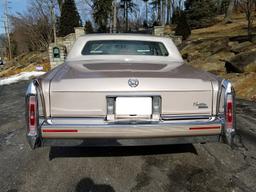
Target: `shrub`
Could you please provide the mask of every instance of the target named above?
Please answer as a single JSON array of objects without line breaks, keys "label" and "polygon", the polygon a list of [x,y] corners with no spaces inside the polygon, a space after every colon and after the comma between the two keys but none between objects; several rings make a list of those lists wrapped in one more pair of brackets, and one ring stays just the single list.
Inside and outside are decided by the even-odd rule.
[{"label": "shrub", "polygon": [[177,21],[177,26],[175,30],[175,35],[179,35],[183,37],[184,40],[188,38],[190,36],[191,32],[190,26],[189,25],[187,21],[187,18],[185,12],[180,12],[182,13],[178,16]]},{"label": "shrub", "polygon": [[185,9],[187,16],[188,22],[191,28],[201,28],[209,26],[213,24],[214,24],[214,18],[216,15],[217,10],[216,3],[212,0],[187,0],[185,4]]}]

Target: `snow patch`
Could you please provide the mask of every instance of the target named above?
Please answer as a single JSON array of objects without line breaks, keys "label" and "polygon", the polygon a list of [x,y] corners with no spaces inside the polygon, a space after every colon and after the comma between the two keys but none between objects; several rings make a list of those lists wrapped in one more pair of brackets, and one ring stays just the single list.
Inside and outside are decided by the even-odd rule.
[{"label": "snow patch", "polygon": [[19,74],[15,75],[5,78],[0,78],[0,86],[3,85],[11,84],[14,83],[24,80],[28,80],[32,77],[37,77],[42,75],[46,73],[47,72],[37,71],[34,71],[30,72],[22,72]]}]

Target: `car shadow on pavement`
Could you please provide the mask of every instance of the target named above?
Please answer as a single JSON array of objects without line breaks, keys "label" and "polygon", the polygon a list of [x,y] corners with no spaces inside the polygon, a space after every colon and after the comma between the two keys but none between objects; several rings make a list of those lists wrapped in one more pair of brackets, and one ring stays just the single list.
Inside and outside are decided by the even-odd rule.
[{"label": "car shadow on pavement", "polygon": [[80,180],[76,186],[75,191],[76,192],[115,192],[115,191],[112,186],[104,184],[95,184],[92,179],[88,178],[84,178]]},{"label": "car shadow on pavement", "polygon": [[146,146],[126,146],[118,147],[120,146],[114,147],[51,147],[49,153],[49,160],[56,159],[54,158],[71,157],[104,157],[125,156],[144,156],[148,155],[165,154],[186,153],[192,153],[197,155],[197,152],[195,148],[192,144],[174,144],[170,145],[166,145]]}]

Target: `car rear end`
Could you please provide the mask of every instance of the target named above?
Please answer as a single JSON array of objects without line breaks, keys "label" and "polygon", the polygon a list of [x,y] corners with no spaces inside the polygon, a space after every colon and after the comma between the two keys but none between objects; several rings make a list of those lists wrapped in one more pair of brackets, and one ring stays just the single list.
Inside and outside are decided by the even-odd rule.
[{"label": "car rear end", "polygon": [[[115,56],[116,60],[110,59],[114,55],[102,56],[102,52],[109,51],[109,44],[114,42],[107,42],[107,48],[98,50],[102,47],[102,38],[100,38],[101,43],[96,46],[90,45],[90,52],[83,54],[85,42],[79,42],[75,44],[66,63],[43,77],[30,83],[26,96],[26,103],[27,137],[32,148],[45,144],[66,146],[67,145],[122,145],[146,145],[219,141],[223,140],[232,146],[235,129],[235,116],[234,91],[229,81],[221,80],[207,73],[201,72],[183,64],[175,46],[168,40],[166,45],[168,55],[164,50],[162,56],[155,55],[142,57],[130,55]],[[146,46],[139,44],[138,54],[150,54],[145,47],[155,45],[149,42],[150,38],[146,39]],[[135,40],[128,43],[131,48],[138,46]],[[122,43],[126,43],[130,37],[123,37]],[[159,50],[151,53],[158,54],[162,49],[160,45]],[[115,42],[122,37],[114,37]],[[119,51],[115,46],[115,53]],[[169,60],[176,57],[175,61]],[[162,40],[158,38],[155,42]],[[94,55],[85,55],[89,53]]]},{"label": "car rear end", "polygon": [[[51,93],[51,116],[45,116],[45,104],[44,97],[37,82],[32,82],[26,98],[27,104],[27,125],[28,123],[27,135],[32,147],[43,143],[53,145],[67,143],[74,141],[80,145],[89,141],[103,139],[112,141],[115,140],[117,145],[128,145],[132,144],[141,145],[145,144],[180,143],[187,143],[217,141],[223,138],[227,143],[232,145],[232,139],[235,132],[235,116],[234,93],[229,82],[223,81],[221,85],[222,88],[217,93],[217,97],[209,99],[209,95],[214,95],[214,91],[191,92],[187,91],[183,92],[171,91],[173,92],[149,92],[143,91],[139,92],[104,92],[95,91],[85,92],[74,92],[70,93],[62,91],[55,93]],[[205,101],[201,103],[193,102],[195,100]],[[213,99],[219,100],[219,102],[213,102]],[[114,143],[110,142],[111,146]],[[108,143],[103,144],[108,146]]]}]

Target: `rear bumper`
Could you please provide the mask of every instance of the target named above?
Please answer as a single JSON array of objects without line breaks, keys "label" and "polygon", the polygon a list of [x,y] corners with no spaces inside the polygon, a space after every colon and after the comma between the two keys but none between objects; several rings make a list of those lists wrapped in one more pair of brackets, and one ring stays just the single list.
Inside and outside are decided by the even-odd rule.
[{"label": "rear bumper", "polygon": [[70,139],[72,138],[66,139],[60,139],[46,138],[42,139],[42,145],[45,146],[53,146],[68,147],[72,146],[77,147],[96,147],[123,146],[147,146],[160,145],[181,144],[202,143],[215,142],[219,142],[220,140],[220,135],[211,135],[209,136],[191,136],[181,137],[153,138],[149,138],[117,139],[108,139],[110,138],[104,139]]},{"label": "rear bumper", "polygon": [[222,130],[223,124],[221,119],[217,118],[209,119],[205,120],[181,121],[138,122],[123,122],[107,123],[102,119],[89,118],[85,119],[79,119],[74,118],[68,119],[56,118],[47,123],[45,121],[42,125],[40,129],[42,139],[135,139],[160,138],[202,136],[220,135]]}]

